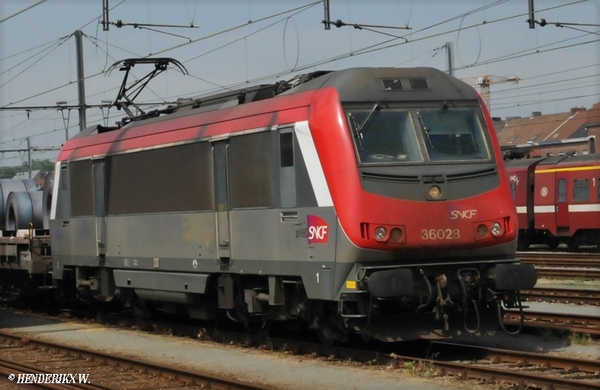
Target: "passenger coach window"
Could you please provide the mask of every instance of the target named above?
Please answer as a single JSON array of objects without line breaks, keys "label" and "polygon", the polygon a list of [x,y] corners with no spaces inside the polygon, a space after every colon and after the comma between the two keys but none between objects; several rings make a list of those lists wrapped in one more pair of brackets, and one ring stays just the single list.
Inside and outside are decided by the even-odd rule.
[{"label": "passenger coach window", "polygon": [[573,201],[579,201],[584,202],[589,201],[589,179],[578,179],[574,181],[573,196]]}]

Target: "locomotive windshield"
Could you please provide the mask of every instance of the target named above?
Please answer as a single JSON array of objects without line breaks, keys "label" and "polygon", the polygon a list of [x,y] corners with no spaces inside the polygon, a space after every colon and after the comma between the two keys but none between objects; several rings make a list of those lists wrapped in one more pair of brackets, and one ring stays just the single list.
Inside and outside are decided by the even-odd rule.
[{"label": "locomotive windshield", "polygon": [[370,109],[348,109],[346,112],[350,127],[353,133],[359,161],[365,163],[422,162],[426,160],[434,162],[456,161],[491,160],[490,146],[485,135],[484,127],[477,107],[450,107],[446,104],[435,108],[411,109],[397,109],[383,107],[375,103]]},{"label": "locomotive windshield", "polygon": [[354,132],[357,151],[361,162],[386,162],[423,161],[423,157],[417,142],[413,117],[408,110],[397,110],[383,109],[376,104],[371,110],[353,110],[347,113],[350,124]]}]

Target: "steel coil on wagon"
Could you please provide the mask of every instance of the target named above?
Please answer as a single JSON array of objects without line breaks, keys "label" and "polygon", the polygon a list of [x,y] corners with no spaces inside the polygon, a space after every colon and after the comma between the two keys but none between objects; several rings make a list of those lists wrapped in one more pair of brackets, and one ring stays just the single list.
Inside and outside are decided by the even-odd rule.
[{"label": "steel coil on wagon", "polygon": [[6,217],[8,209],[7,204],[8,198],[11,192],[17,192],[34,190],[36,189],[35,182],[30,179],[0,179],[0,197],[2,200],[0,204],[0,230],[6,230]]},{"label": "steel coil on wagon", "polygon": [[5,224],[6,230],[13,231],[32,228],[35,229],[40,229],[43,227],[42,208],[43,191],[19,191],[17,192],[11,192],[8,197],[6,204],[6,217]]},{"label": "steel coil on wagon", "polygon": [[38,189],[37,185],[34,179],[20,179],[18,180],[22,180],[23,184],[25,185],[26,191],[37,191]]}]

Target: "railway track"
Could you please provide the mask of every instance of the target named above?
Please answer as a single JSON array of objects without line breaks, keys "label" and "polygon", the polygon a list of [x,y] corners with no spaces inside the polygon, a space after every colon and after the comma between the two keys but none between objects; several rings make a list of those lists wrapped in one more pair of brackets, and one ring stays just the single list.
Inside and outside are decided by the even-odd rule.
[{"label": "railway track", "polygon": [[[430,342],[428,346],[419,348],[419,351],[427,351],[427,355],[423,356],[419,353],[404,355],[391,352],[384,353],[359,349],[333,347],[287,340],[269,339],[269,348],[286,350],[298,354],[316,355],[326,357],[330,360],[352,360],[371,364],[375,363],[404,369],[423,376],[450,376],[462,379],[472,379],[484,381],[493,384],[513,385],[522,388],[537,388],[558,390],[565,389],[600,389],[600,361],[596,359],[581,359],[551,355],[440,342]],[[229,343],[236,342],[258,345],[261,339],[246,335],[236,341],[236,334],[226,334]]]},{"label": "railway track", "polygon": [[539,301],[557,303],[583,305],[589,305],[600,306],[600,291],[589,289],[548,288],[539,288],[537,287],[531,290],[520,290],[520,296],[530,302],[535,301]]},{"label": "railway track", "polygon": [[[434,362],[435,366],[444,369],[445,373],[467,379],[477,379],[495,383],[509,383],[523,388],[566,389],[600,389],[600,361],[557,356],[551,355],[482,347],[478,347],[449,343],[433,342],[430,353],[438,356]],[[460,359],[460,362],[440,362],[440,357]],[[462,356],[467,356],[471,359],[467,363]]]},{"label": "railway track", "polygon": [[533,264],[537,266],[570,267],[600,268],[600,253],[578,253],[556,252],[518,252],[516,257],[520,259],[521,263],[529,264]]},{"label": "railway track", "polygon": [[[503,350],[435,342],[425,345],[421,343],[416,349],[405,347],[403,343],[392,345],[379,345],[380,350],[331,346],[281,338],[265,338],[244,333],[218,331],[209,338],[226,345],[235,344],[300,355],[318,356],[327,361],[352,361],[386,366],[403,370],[421,376],[449,376],[464,379],[474,379],[494,383],[510,384],[524,388],[571,389],[600,389],[600,360],[586,360],[561,357],[552,355]],[[164,368],[145,362],[104,355],[49,343],[34,339],[22,339],[16,336],[0,334],[0,347],[2,357],[16,363],[20,357],[31,362],[53,362],[53,373],[75,372],[80,373],[90,372],[90,384],[99,389],[109,389],[124,388],[122,380],[127,380],[127,388],[134,389],[149,388],[158,389],[164,386],[173,389],[179,388],[244,389],[268,389],[262,385],[244,384],[222,384],[223,378],[197,379],[198,373]],[[31,369],[27,368],[25,373],[34,373],[33,369],[46,369],[32,365]],[[564,330],[567,325],[554,322],[554,326]],[[578,322],[571,317],[571,326],[577,326]],[[518,318],[514,316],[512,324],[518,324]],[[533,324],[527,316],[525,325]],[[511,324],[511,317],[507,316],[507,323]],[[187,332],[198,334],[198,329]],[[546,320],[545,328],[549,325],[550,320]],[[43,355],[36,357],[39,350]],[[592,333],[586,328],[584,333]]]},{"label": "railway track", "polygon": [[539,277],[551,279],[571,279],[594,280],[600,280],[600,269],[567,268],[555,268],[535,267]]},{"label": "railway track", "polygon": [[174,389],[183,388],[187,390],[202,389],[266,390],[271,388],[258,384],[246,383],[205,373],[188,371],[171,367],[163,366],[144,361],[121,357],[67,346],[31,338],[24,339],[8,333],[0,332],[0,375],[9,379],[16,385],[34,385],[38,388],[59,389],[85,389],[89,390],[100,389],[106,390],[123,389]]},{"label": "railway track", "polygon": [[551,279],[572,279],[595,280],[600,279],[600,254],[596,253],[575,253],[553,252],[518,252],[517,256],[523,264],[534,264],[539,277]]},{"label": "railway track", "polygon": [[[524,313],[524,326],[539,328],[562,330],[568,330],[575,333],[586,334],[600,336],[600,317],[596,317],[585,315],[581,315],[570,313],[555,313],[530,311],[526,310]],[[520,325],[520,314],[517,312],[505,312],[504,323],[508,325]]]}]

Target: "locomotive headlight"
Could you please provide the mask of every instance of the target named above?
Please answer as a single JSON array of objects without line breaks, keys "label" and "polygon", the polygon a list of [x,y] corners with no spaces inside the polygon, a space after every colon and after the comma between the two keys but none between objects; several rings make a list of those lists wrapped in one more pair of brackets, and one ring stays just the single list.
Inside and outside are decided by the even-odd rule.
[{"label": "locomotive headlight", "polygon": [[441,189],[437,186],[433,185],[435,186],[431,186],[428,193],[431,198],[436,200],[440,198],[441,196]]},{"label": "locomotive headlight", "polygon": [[477,235],[480,237],[485,237],[488,233],[488,227],[484,224],[479,224],[476,229]]},{"label": "locomotive headlight", "polygon": [[493,236],[497,237],[503,234],[503,230],[501,224],[497,222],[493,222],[490,226],[490,231]]},{"label": "locomotive headlight", "polygon": [[390,233],[390,237],[392,241],[397,242],[401,241],[403,237],[403,233],[401,229],[397,228],[393,228]]},{"label": "locomotive headlight", "polygon": [[379,241],[384,241],[386,237],[387,231],[385,227],[380,226],[376,228],[375,227],[374,233],[375,239]]}]

